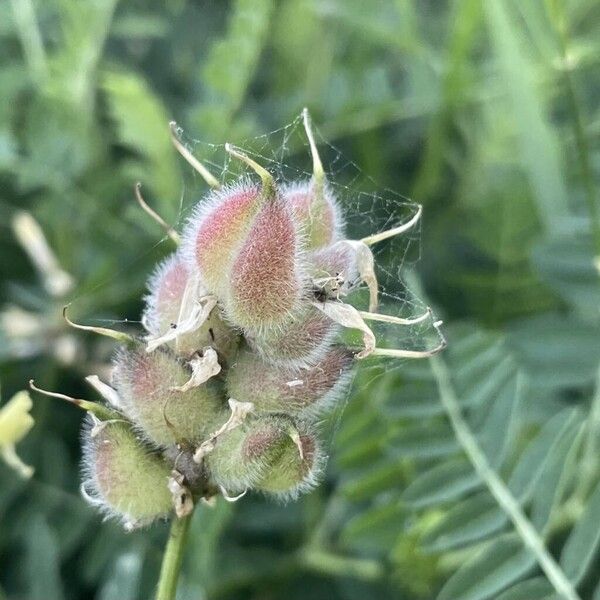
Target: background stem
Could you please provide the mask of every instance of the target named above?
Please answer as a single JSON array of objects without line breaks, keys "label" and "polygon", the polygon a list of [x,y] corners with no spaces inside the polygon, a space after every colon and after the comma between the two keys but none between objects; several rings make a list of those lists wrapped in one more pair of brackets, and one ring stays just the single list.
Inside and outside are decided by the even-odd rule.
[{"label": "background stem", "polygon": [[170,531],[163,558],[157,590],[156,600],[175,600],[177,584],[182,563],[183,555],[189,529],[193,514],[193,512],[182,518],[173,518]]}]

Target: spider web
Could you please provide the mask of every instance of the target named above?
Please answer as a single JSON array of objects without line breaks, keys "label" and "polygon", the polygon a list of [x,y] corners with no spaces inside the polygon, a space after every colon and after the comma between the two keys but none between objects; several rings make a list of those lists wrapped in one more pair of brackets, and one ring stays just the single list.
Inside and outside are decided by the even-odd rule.
[{"label": "spider web", "polygon": [[[420,208],[418,204],[394,191],[380,186],[338,148],[327,142],[313,125],[314,132],[329,185],[333,191],[345,220],[344,237],[355,240],[396,227],[410,220]],[[379,303],[378,312],[396,317],[407,318],[423,315],[428,309],[425,303],[407,287],[405,275],[413,270],[421,255],[421,219],[413,228],[399,236],[389,238],[372,246],[379,286]],[[299,115],[292,123],[266,134],[244,140],[235,146],[267,169],[281,184],[309,180],[312,175],[312,158],[302,119]],[[439,334],[432,325],[436,317],[432,316],[420,323],[408,326],[372,321],[368,323],[377,338],[377,347],[424,351],[439,345]],[[248,175],[248,167],[230,155],[223,144],[212,144],[189,138],[183,130],[178,130],[179,138],[222,184],[234,182],[239,178]],[[193,190],[206,189],[205,181],[189,167],[186,171],[190,178],[180,204],[177,230],[181,228],[199,198]],[[393,369],[398,369],[409,359],[387,358],[378,356],[360,361],[360,369],[368,374],[366,380],[369,386],[379,377]],[[361,310],[368,311],[369,295],[365,285],[343,299]],[[343,411],[351,394],[347,392],[346,397],[338,401],[331,417],[331,439],[336,434]],[[344,330],[344,341],[357,346],[361,345],[361,335],[351,330]]]},{"label": "spider web", "polygon": [[[380,186],[337,148],[323,139],[315,128],[318,146],[329,184],[336,197],[345,221],[345,237],[355,240],[396,227],[410,220],[420,208],[418,204],[394,191]],[[421,255],[421,220],[413,228],[399,236],[393,237],[370,246],[375,258],[380,298],[378,312],[396,317],[409,318],[425,314],[427,305],[406,286],[404,274],[413,270]],[[312,164],[309,147],[301,116],[285,126],[266,134],[244,140],[236,146],[273,174],[278,182],[286,183],[309,180],[312,175]],[[426,350],[436,346],[440,340],[430,318],[418,324],[406,326],[370,321],[369,325],[376,335],[378,347],[414,350]],[[205,164],[221,183],[226,184],[248,175],[248,167],[227,153],[224,144],[210,144],[189,138],[180,130],[182,142]],[[343,300],[364,311],[368,311],[368,291],[364,285]],[[177,228],[184,224],[197,198],[182,197]],[[190,190],[206,189],[206,183],[190,167],[187,171],[193,179],[186,187],[186,196],[190,195]],[[377,362],[385,360],[388,368],[396,367],[407,359],[389,359],[378,357]],[[360,346],[360,337],[349,334],[348,337]],[[363,361],[367,365],[373,361]]]},{"label": "spider web", "polygon": [[[418,204],[394,191],[380,186],[339,149],[326,141],[313,126],[314,133],[329,185],[336,198],[345,222],[345,238],[355,240],[399,226],[410,220],[420,208]],[[421,219],[413,227],[401,235],[390,238],[370,246],[374,256],[379,289],[379,303],[378,312],[396,317],[407,318],[423,315],[429,307],[405,285],[406,275],[413,270],[421,255]],[[279,183],[307,181],[312,177],[312,158],[302,119],[300,115],[290,123],[268,133],[241,141],[236,146],[270,172]],[[415,325],[401,325],[372,321],[368,322],[377,340],[377,347],[422,351],[437,347],[440,336],[433,326],[435,317],[431,316]],[[224,144],[212,144],[190,138],[187,132],[179,129],[178,137],[223,185],[233,183],[242,177],[255,177],[246,165],[229,154]],[[184,179],[174,228],[181,231],[195,206],[210,193],[210,189],[200,175],[184,162]],[[403,366],[409,360],[376,356],[359,361],[359,368],[367,377],[360,380],[371,386],[377,378]],[[128,274],[145,255],[164,246],[165,256],[173,251],[172,242],[166,235],[146,251],[138,254],[117,273],[112,274],[106,285]],[[328,418],[331,444],[351,392],[336,403],[332,414]],[[342,299],[363,311],[368,311],[369,295],[366,286],[361,287]],[[342,334],[344,342],[357,347],[362,345],[361,333],[345,329]],[[141,329],[141,322],[129,320],[93,319],[100,326],[134,324]],[[105,284],[101,283],[70,299],[76,304]]]}]

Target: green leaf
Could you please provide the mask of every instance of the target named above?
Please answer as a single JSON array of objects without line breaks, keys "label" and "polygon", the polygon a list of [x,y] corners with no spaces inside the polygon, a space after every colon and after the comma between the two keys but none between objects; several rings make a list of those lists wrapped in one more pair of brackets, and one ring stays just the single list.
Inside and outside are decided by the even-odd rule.
[{"label": "green leaf", "polygon": [[568,432],[572,430],[579,417],[576,411],[569,409],[565,409],[555,415],[545,423],[539,433],[528,445],[518,461],[508,481],[508,487],[515,497],[525,502],[534,492],[547,462],[555,451],[560,441]]},{"label": "green leaf", "polygon": [[398,431],[392,433],[386,441],[393,455],[399,458],[418,458],[423,459],[440,457],[455,453],[460,450],[451,428],[445,423],[425,423],[400,428]]},{"label": "green leaf", "polygon": [[391,548],[405,527],[405,513],[395,500],[384,505],[372,507],[352,517],[344,527],[341,537],[342,544],[362,552],[369,549],[376,551]]},{"label": "green leaf", "polygon": [[371,464],[364,476],[358,478],[352,477],[352,479],[341,486],[341,493],[346,497],[352,500],[357,501],[367,500],[377,493],[384,491],[397,486],[402,482],[403,476],[403,466],[397,462],[393,462],[383,461],[380,465]]},{"label": "green leaf", "polygon": [[549,313],[517,321],[510,325],[507,340],[520,364],[531,380],[532,385],[544,389],[551,389],[585,385],[593,381],[600,358],[600,329],[596,326],[562,314]]},{"label": "green leaf", "polygon": [[439,523],[424,536],[422,541],[424,549],[430,552],[445,552],[486,538],[502,529],[508,521],[507,516],[498,506],[496,501],[487,491],[483,491],[461,502],[450,509]]},{"label": "green leaf", "polygon": [[567,490],[577,471],[578,454],[584,428],[583,422],[565,434],[556,446],[549,457],[534,493],[531,511],[531,521],[535,528],[540,532],[551,526],[551,517],[555,509],[560,505]]},{"label": "green leaf", "polygon": [[403,385],[401,394],[396,391],[398,384],[394,385],[390,385],[389,391],[382,395],[383,400],[380,405],[382,411],[387,417],[394,418],[411,418],[416,419],[429,417],[443,414],[443,407],[439,401],[435,385],[429,381],[421,382],[409,382]]},{"label": "green leaf", "polygon": [[556,594],[551,584],[543,577],[538,577],[520,582],[510,588],[498,596],[495,600],[562,600],[560,596]]},{"label": "green leaf", "polygon": [[477,436],[482,450],[488,458],[492,466],[500,467],[513,440],[514,433],[512,425],[516,406],[519,404],[518,392],[522,388],[516,376],[508,380],[493,398],[490,410]]},{"label": "green leaf", "polygon": [[583,314],[592,317],[596,314],[600,292],[600,279],[593,263],[594,252],[588,220],[581,222],[576,222],[565,232],[546,238],[534,247],[532,254],[532,260],[534,267],[548,285],[554,290],[566,301]]},{"label": "green leaf", "polygon": [[596,587],[592,600],[600,600],[600,581]]},{"label": "green leaf", "polygon": [[[506,382],[515,372],[515,364],[510,356],[498,357],[498,362],[489,365],[489,370],[483,370],[477,373],[466,373],[467,369],[461,370],[457,370],[455,376],[457,383],[457,389],[460,395],[461,406],[470,408],[476,407],[489,401],[499,394],[501,389]],[[471,365],[470,372],[474,368]]]},{"label": "green leaf", "polygon": [[569,580],[576,586],[582,580],[593,561],[600,545],[600,528],[598,524],[600,520],[600,482],[587,502],[586,507],[582,515],[577,521],[563,548],[560,559],[560,564]]},{"label": "green leaf", "polygon": [[436,600],[484,600],[494,598],[496,594],[528,573],[535,565],[535,560],[531,553],[523,547],[522,543],[516,535],[510,534],[493,542],[474,557],[469,560],[445,583]]},{"label": "green leaf", "polygon": [[451,501],[474,489],[478,488],[481,484],[478,476],[466,459],[460,458],[450,460],[437,465],[417,476],[404,491],[401,497],[402,502],[416,509]]}]

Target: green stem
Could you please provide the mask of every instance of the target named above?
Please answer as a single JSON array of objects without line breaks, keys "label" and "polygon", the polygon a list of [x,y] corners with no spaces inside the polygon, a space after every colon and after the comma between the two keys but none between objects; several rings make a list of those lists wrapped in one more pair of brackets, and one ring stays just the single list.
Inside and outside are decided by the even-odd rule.
[{"label": "green stem", "polygon": [[172,522],[168,539],[163,558],[157,590],[156,600],[175,600],[177,584],[182,563],[184,550],[193,513],[181,518],[174,517]]},{"label": "green stem", "polygon": [[436,381],[441,401],[457,439],[475,470],[498,504],[510,519],[517,533],[527,548],[531,551],[545,575],[558,593],[567,600],[582,600],[575,589],[546,547],[544,542],[506,485],[491,466],[462,414],[460,406],[453,387],[448,369],[444,361],[439,357],[434,357],[429,360]]}]

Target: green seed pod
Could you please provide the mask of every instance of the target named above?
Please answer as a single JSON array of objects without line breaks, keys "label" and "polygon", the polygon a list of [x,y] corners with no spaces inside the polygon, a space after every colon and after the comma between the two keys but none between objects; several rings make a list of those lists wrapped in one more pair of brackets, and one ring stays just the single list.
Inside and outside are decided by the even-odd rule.
[{"label": "green seed pod", "polygon": [[165,446],[176,443],[201,441],[209,434],[212,423],[223,407],[222,387],[219,381],[213,377],[201,385],[183,391],[179,390],[191,377],[191,371],[178,362],[176,358],[166,351],[158,349],[149,354],[141,344],[133,348],[123,348],[117,353],[114,363],[113,382],[122,402],[124,412],[140,429],[149,440],[160,446]]},{"label": "green seed pod", "polygon": [[342,347],[334,347],[327,351],[315,366],[303,368],[276,365],[265,361],[255,353],[248,349],[241,350],[226,376],[226,385],[229,396],[241,401],[254,402],[255,412],[283,413],[293,415],[301,413],[314,415],[331,405],[336,399],[348,381],[348,369],[353,359],[352,353]]},{"label": "green seed pod", "polygon": [[295,367],[304,367],[313,366],[319,362],[335,337],[339,329],[335,322],[311,305],[307,305],[301,310],[295,313],[284,326],[246,334],[246,339],[251,348],[257,352],[265,360],[280,365]]},{"label": "green seed pod", "polygon": [[277,459],[291,440],[290,433],[293,429],[293,423],[286,417],[273,417],[256,418],[248,417],[244,423],[220,436],[213,450],[204,458],[211,480],[215,485],[220,486],[228,493],[233,494],[241,493],[255,485],[266,473],[269,468]]},{"label": "green seed pod", "polygon": [[[190,281],[190,270],[180,253],[175,253],[158,265],[148,284],[149,294],[146,298],[146,308],[142,320],[152,337],[159,337],[176,327],[180,318],[183,300],[195,303],[196,299],[188,288]],[[204,323],[198,329],[179,335],[167,344],[178,356],[189,357],[209,345],[217,351],[221,363],[226,363],[232,359],[235,353],[239,338],[238,334],[221,320],[219,307],[215,306]]]},{"label": "green seed pod", "polygon": [[83,442],[84,454],[83,463],[84,481],[82,490],[91,503],[98,505],[109,515],[116,515],[129,527],[145,525],[158,518],[166,516],[172,508],[172,497],[166,485],[172,468],[158,455],[152,453],[136,435],[129,424],[124,421],[93,422],[88,416],[87,425],[83,431]]},{"label": "green seed pod", "polygon": [[295,499],[298,495],[312,489],[316,484],[319,476],[322,471],[325,458],[315,435],[301,424],[300,431],[296,433],[295,439],[288,438],[283,450],[272,464],[263,477],[255,486],[257,490],[274,495],[283,500]]}]

